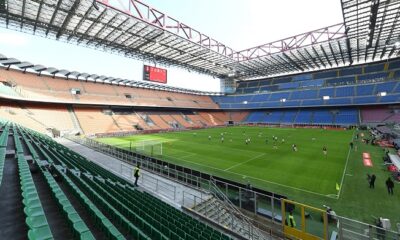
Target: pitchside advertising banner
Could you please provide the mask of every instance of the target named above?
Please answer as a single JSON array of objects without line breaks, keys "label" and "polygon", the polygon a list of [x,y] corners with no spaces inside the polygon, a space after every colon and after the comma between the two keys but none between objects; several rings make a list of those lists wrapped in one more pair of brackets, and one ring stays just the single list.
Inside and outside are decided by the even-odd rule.
[{"label": "pitchside advertising banner", "polygon": [[143,80],[151,81],[166,84],[167,82],[167,70],[165,69],[144,65],[143,68]]}]

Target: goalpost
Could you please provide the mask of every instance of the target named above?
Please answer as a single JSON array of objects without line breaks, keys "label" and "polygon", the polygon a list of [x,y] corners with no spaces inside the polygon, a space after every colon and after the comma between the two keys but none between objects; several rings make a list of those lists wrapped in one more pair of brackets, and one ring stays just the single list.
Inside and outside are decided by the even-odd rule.
[{"label": "goalpost", "polygon": [[162,156],[163,154],[163,143],[159,141],[153,140],[142,140],[144,141],[139,141],[135,143],[135,148],[136,152],[146,155],[153,156]]}]

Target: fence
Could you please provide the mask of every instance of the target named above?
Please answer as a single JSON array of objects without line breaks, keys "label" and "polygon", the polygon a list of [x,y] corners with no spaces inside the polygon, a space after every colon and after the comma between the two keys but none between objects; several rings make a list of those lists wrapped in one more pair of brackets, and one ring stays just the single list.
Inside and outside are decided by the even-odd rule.
[{"label": "fence", "polygon": [[[228,200],[240,210],[243,214],[251,219],[253,224],[258,228],[265,229],[271,229],[274,235],[280,236],[287,221],[285,217],[286,214],[282,214],[283,202],[282,196],[271,193],[268,194],[254,191],[250,186],[245,186],[218,179],[213,179],[209,174],[198,174],[199,176],[181,170],[184,168],[145,156],[127,152],[112,146],[95,141],[91,139],[74,137],[69,137],[69,139],[116,158],[128,164],[133,164],[140,163],[143,169],[181,183],[201,190],[205,190],[209,192],[216,192],[215,187],[219,189],[218,192],[223,193]],[[351,219],[335,215],[336,220],[332,222],[328,222],[327,229],[328,234],[325,236],[318,234],[320,239],[334,239],[335,235],[339,239],[347,240],[360,239],[392,239],[400,240],[400,233],[390,230],[381,228],[374,224],[368,224]],[[207,200],[197,196],[190,198],[188,193],[184,193],[184,206],[188,206],[190,201],[195,204],[199,201]],[[319,218],[315,217],[314,221],[308,220],[306,224],[317,226]],[[160,184],[155,184],[154,189],[160,188]],[[127,175],[122,169],[119,173]],[[288,211],[291,209],[284,208]],[[400,227],[398,222],[397,227]]]}]

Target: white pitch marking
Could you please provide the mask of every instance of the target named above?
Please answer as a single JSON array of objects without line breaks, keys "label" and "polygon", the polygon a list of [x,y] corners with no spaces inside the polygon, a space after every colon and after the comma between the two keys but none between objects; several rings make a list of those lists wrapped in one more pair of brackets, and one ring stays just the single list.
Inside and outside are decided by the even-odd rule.
[{"label": "white pitch marking", "polygon": [[227,171],[233,168],[249,162],[258,158],[265,155],[265,153],[261,154],[260,154],[252,158],[248,159],[248,160],[234,165],[223,170],[226,171]]}]

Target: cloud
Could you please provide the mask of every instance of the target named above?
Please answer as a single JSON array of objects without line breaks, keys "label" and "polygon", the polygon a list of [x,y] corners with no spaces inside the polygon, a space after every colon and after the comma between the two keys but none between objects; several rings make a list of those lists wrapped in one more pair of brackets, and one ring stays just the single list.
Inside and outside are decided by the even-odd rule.
[{"label": "cloud", "polygon": [[27,38],[20,34],[16,33],[13,33],[4,32],[0,33],[0,44],[3,45],[7,45],[15,47],[19,47],[26,46],[28,43],[29,42]]}]

